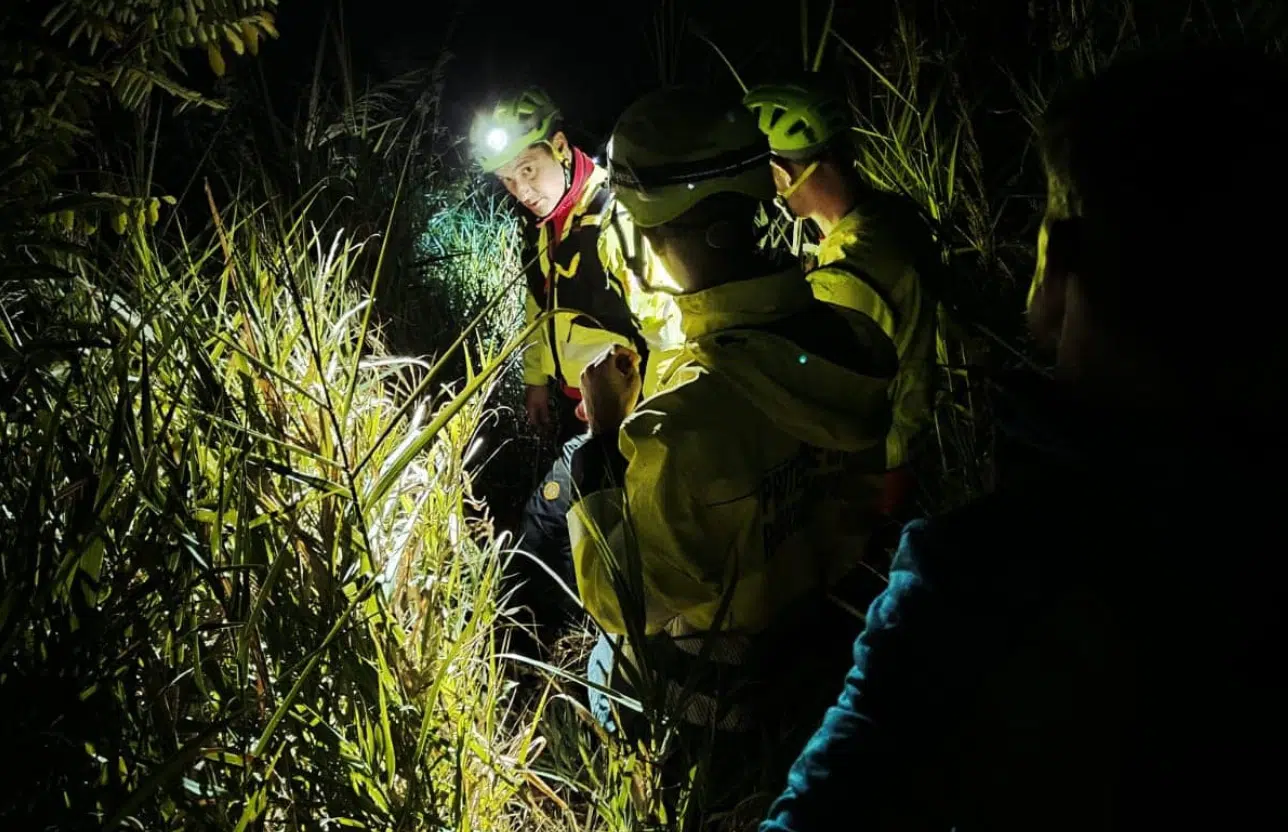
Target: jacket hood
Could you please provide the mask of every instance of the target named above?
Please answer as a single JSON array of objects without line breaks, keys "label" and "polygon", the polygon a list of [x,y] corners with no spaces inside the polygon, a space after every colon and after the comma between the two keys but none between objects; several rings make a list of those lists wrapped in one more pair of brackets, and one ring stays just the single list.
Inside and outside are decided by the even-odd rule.
[{"label": "jacket hood", "polygon": [[[727,382],[744,400],[779,427],[804,443],[831,450],[855,452],[883,445],[891,422],[887,391],[894,371],[893,350],[878,337],[868,338],[862,327],[852,328],[853,319],[815,301],[799,267],[764,276],[726,284],[679,298],[688,355],[708,372]],[[824,345],[839,341],[848,347],[844,356],[826,349]]]}]

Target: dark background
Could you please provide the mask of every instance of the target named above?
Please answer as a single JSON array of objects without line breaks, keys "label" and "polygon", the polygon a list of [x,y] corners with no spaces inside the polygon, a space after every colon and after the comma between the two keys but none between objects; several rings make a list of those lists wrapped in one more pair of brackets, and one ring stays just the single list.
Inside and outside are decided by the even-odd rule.
[{"label": "dark background", "polygon": [[[739,89],[716,52],[698,36],[704,34],[721,48],[749,84],[802,66],[799,5],[780,2],[777,16],[767,13],[768,5],[736,0],[611,2],[579,0],[551,3],[511,0],[446,0],[419,4],[389,0],[282,0],[277,24],[283,38],[264,51],[266,75],[288,101],[290,86],[308,83],[323,22],[342,19],[356,74],[376,80],[435,65],[447,55],[442,104],[449,132],[463,136],[474,112],[500,93],[533,84],[544,87],[561,106],[571,138],[592,150],[605,142],[617,115],[638,97],[666,81],[722,85],[734,96]],[[841,1],[834,14],[834,26],[869,42],[854,44],[862,49],[883,39],[892,3],[863,4]],[[828,3],[814,0],[810,13],[811,41],[817,41]]]}]

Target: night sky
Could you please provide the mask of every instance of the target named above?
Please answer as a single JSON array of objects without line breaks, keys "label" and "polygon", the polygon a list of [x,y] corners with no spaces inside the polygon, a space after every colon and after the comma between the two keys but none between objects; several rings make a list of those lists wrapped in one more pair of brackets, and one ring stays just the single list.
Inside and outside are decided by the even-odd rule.
[{"label": "night sky", "polygon": [[[711,48],[694,34],[702,30],[724,50],[750,83],[776,72],[800,68],[799,12],[795,2],[779,6],[790,13],[780,20],[748,12],[757,6],[738,0],[609,2],[578,0],[550,3],[510,0],[433,0],[415,6],[408,0],[347,0],[343,3],[347,34],[357,67],[375,78],[386,78],[414,68],[434,65],[445,48],[453,55],[447,71],[444,106],[451,130],[465,131],[472,113],[501,90],[533,84],[545,87],[562,107],[571,139],[593,151],[605,141],[618,114],[634,100],[664,81],[654,51],[656,23],[665,7],[682,7],[689,12],[684,30],[671,42],[679,45],[675,76],[681,82],[727,85],[731,96],[738,87]],[[273,78],[280,81],[291,75],[307,81],[322,19],[319,7],[340,8],[339,0],[282,0],[278,23],[283,38],[273,46]],[[843,2],[835,15],[838,25],[851,24],[856,13]],[[820,28],[827,2],[815,2],[811,28]]]}]

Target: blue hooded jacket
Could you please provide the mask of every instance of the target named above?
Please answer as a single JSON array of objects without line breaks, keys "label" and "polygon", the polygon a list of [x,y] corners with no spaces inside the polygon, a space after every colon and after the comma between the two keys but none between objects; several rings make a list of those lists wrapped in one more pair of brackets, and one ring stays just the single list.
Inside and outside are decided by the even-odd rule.
[{"label": "blue hooded jacket", "polygon": [[813,832],[817,830],[1048,830],[1287,828],[1288,803],[1280,798],[1285,742],[1284,628],[1283,537],[1270,512],[1283,510],[1283,485],[1250,436],[1237,445],[1228,429],[1214,430],[1209,443],[1151,433],[1078,408],[1044,382],[1013,383],[999,408],[1007,447],[998,492],[966,508],[906,526],[886,587],[872,604],[839,698],[799,757],[760,832]]}]

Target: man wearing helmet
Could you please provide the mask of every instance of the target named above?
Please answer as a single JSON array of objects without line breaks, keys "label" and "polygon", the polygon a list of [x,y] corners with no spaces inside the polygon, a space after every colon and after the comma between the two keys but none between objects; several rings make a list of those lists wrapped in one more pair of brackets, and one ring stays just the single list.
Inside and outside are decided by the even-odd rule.
[{"label": "man wearing helmet", "polygon": [[844,101],[822,90],[794,84],[765,85],[751,90],[743,99],[769,140],[773,173],[780,201],[794,216],[813,221],[823,236],[817,251],[817,267],[807,275],[816,298],[866,314],[878,323],[896,347],[901,367],[892,390],[895,420],[887,444],[889,509],[905,500],[910,480],[905,467],[917,440],[931,423],[936,321],[936,305],[924,289],[925,272],[938,267],[928,229],[908,199],[873,188],[857,170],[850,135],[850,119]]},{"label": "man wearing helmet", "polygon": [[[644,366],[657,365],[657,353],[673,346],[679,335],[673,306],[664,295],[652,296],[640,291],[638,280],[648,280],[645,254],[635,242],[629,220],[613,201],[605,172],[582,150],[570,144],[559,126],[560,114],[552,100],[540,89],[532,88],[498,102],[491,112],[478,116],[470,133],[473,154],[484,171],[495,175],[509,192],[535,219],[526,227],[523,261],[527,266],[526,322],[548,315],[524,356],[525,408],[530,424],[555,434],[564,449],[525,506],[521,534],[524,547],[573,585],[566,520],[571,494],[567,466],[571,453],[583,439],[584,422],[570,414],[581,416],[579,381],[584,366],[611,344],[632,350]],[[519,604],[531,608],[538,628],[557,627],[576,608],[534,563],[522,557],[514,561],[521,584]],[[564,405],[551,410],[550,386],[558,386]]]},{"label": "man wearing helmet", "polygon": [[[1069,831],[1288,829],[1281,758],[1288,736],[1282,656],[1285,634],[1283,558],[1266,545],[1265,527],[1283,512],[1283,485],[1267,476],[1284,462],[1285,341],[1279,304],[1251,303],[1227,315],[1215,293],[1181,289],[1217,285],[1235,275],[1283,274],[1275,259],[1288,208],[1262,197],[1288,190],[1288,123],[1280,111],[1288,95],[1288,61],[1254,42],[1185,49],[1139,49],[1053,95],[1036,139],[1047,190],[1027,311],[1028,326],[1052,373],[1006,373],[994,399],[999,453],[1008,458],[993,494],[974,503],[906,526],[886,591],[872,604],[837,700],[804,750],[760,832],[830,832],[840,829]],[[1211,154],[1225,160],[1220,176],[1178,177],[1193,159]],[[1220,111],[1227,131],[1193,130],[1196,111]]]},{"label": "man wearing helmet", "polygon": [[[745,108],[705,91],[670,88],[645,97],[621,115],[608,150],[613,190],[678,286],[686,350],[660,380],[658,391],[635,407],[642,381],[631,353],[617,346],[583,371],[582,386],[592,436],[572,458],[577,497],[569,522],[578,587],[587,610],[607,633],[644,635],[658,654],[670,704],[698,735],[716,734],[716,755],[754,753],[750,748],[791,747],[782,734],[797,718],[812,729],[832,694],[830,681],[812,699],[806,678],[827,679],[828,671],[801,672],[792,662],[811,660],[843,668],[859,621],[824,598],[855,570],[874,526],[890,422],[889,384],[897,365],[893,347],[871,318],[815,300],[797,264],[778,261],[757,248],[754,214],[774,193],[766,140]],[[774,765],[728,765],[700,766],[701,777],[754,770],[773,777]],[[719,802],[727,787],[745,797],[748,786],[703,781],[705,795]],[[602,640],[591,665],[606,664],[615,651]]]}]

